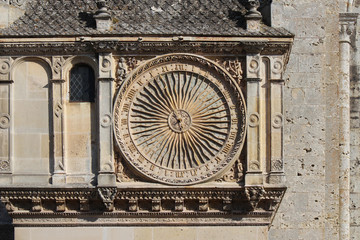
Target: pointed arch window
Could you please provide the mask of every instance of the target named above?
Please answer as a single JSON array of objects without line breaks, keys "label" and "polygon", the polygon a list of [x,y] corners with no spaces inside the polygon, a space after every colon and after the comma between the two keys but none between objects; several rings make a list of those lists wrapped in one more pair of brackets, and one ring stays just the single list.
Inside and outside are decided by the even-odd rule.
[{"label": "pointed arch window", "polygon": [[70,79],[69,90],[70,88],[69,96],[70,102],[95,102],[95,80],[94,73],[93,69],[89,66],[85,64],[77,64],[71,69],[70,74]]}]

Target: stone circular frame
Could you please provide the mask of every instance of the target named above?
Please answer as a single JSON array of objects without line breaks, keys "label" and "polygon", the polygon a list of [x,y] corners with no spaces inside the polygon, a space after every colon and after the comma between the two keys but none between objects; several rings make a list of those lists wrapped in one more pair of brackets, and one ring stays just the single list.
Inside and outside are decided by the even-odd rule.
[{"label": "stone circular frame", "polygon": [[122,84],[116,97],[114,109],[114,129],[116,141],[125,159],[141,176],[162,183],[174,185],[188,185],[203,182],[214,178],[228,169],[239,156],[244,142],[246,121],[246,114],[243,96],[239,87],[227,72],[215,63],[197,55],[185,54],[172,54],[161,56],[148,61],[136,69]]}]

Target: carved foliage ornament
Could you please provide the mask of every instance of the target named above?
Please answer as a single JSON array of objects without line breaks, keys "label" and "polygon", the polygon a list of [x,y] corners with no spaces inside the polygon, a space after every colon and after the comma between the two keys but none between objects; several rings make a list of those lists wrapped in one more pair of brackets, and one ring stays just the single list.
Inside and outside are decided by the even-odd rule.
[{"label": "carved foliage ornament", "polygon": [[196,55],[184,54],[177,54],[158,57],[147,62],[138,68],[121,87],[116,98],[114,116],[116,140],[121,151],[128,163],[146,178],[167,184],[184,185],[194,184],[211,179],[230,168],[240,153],[243,144],[245,132],[245,106],[242,94],[235,81],[216,64]]}]

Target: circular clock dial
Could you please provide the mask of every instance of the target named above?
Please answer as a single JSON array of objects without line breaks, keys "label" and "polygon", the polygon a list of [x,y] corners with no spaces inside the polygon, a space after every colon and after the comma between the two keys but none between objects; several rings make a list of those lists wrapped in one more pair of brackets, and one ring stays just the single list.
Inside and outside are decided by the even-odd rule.
[{"label": "circular clock dial", "polygon": [[[189,62],[185,55],[175,55],[177,60],[139,69],[121,88],[115,103],[115,132],[117,140],[124,156],[135,169],[143,175],[154,180],[169,184],[178,184],[182,185],[198,183],[209,179],[228,167],[234,157],[239,153],[243,140],[245,115],[243,101],[241,93],[231,82],[224,80],[224,76],[217,73],[207,66],[194,62]],[[152,65],[148,63],[144,66]]]}]

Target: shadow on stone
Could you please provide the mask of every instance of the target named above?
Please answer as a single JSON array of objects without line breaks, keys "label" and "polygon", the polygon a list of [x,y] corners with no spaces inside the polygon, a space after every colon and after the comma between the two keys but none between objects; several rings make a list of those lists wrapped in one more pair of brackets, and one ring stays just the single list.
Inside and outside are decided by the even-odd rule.
[{"label": "shadow on stone", "polygon": [[12,224],[12,220],[8,213],[7,212],[3,203],[1,201],[0,204],[0,239],[3,240],[14,240],[14,227]]}]

